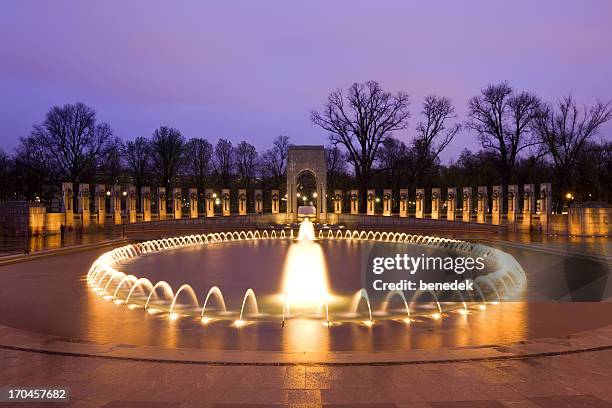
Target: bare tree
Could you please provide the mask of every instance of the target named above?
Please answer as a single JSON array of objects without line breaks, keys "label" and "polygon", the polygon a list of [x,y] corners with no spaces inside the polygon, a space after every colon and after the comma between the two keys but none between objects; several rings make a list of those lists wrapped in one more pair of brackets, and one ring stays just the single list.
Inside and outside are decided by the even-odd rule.
[{"label": "bare tree", "polygon": [[234,168],[234,149],[230,141],[220,138],[215,147],[214,154],[214,158],[215,170],[220,178],[224,187],[228,187],[231,180],[232,173]]},{"label": "bare tree", "polygon": [[346,172],[346,161],[345,154],[336,146],[327,146],[325,149],[325,156],[327,168],[327,185],[330,197],[334,192],[335,184],[338,176]]},{"label": "bare tree", "polygon": [[490,85],[481,91],[481,95],[475,96],[470,99],[468,105],[468,118],[467,127],[477,133],[480,142],[484,149],[495,152],[499,159],[501,182],[503,186],[507,186],[510,181],[517,157],[521,151],[537,144],[531,136],[530,127],[537,113],[540,102],[539,97],[527,92],[515,93],[507,81],[496,85]]},{"label": "bare tree", "polygon": [[412,165],[409,172],[411,180],[413,186],[417,183],[425,170],[434,164],[439,157],[440,153],[446,148],[462,127],[459,123],[452,124],[448,124],[448,120],[456,118],[455,109],[450,99],[442,96],[428,95],[423,102],[423,109],[421,112],[424,117],[424,121],[420,121],[417,126],[417,135],[413,141],[412,150]]},{"label": "bare tree", "polygon": [[255,147],[247,142],[242,140],[237,146],[235,150],[235,157],[236,165],[240,179],[241,184],[245,187],[249,187],[250,183],[257,173],[258,155]]},{"label": "bare tree", "polygon": [[123,146],[120,140],[117,138],[114,143],[111,144],[107,152],[105,160],[100,166],[100,172],[96,175],[95,179],[114,184],[121,184],[125,179],[125,163],[123,159]]},{"label": "bare tree", "polygon": [[17,192],[21,192],[26,199],[31,200],[42,195],[43,185],[57,178],[56,166],[52,158],[46,150],[40,144],[38,138],[31,136],[20,139],[20,143],[16,149],[14,157],[15,173],[17,178],[16,183],[16,188]]},{"label": "bare tree", "polygon": [[206,188],[206,184],[211,171],[212,163],[213,146],[206,139],[200,138],[192,138],[186,143],[184,151],[184,159],[185,169],[192,178],[197,188],[202,191]]},{"label": "bare tree", "polygon": [[8,200],[11,189],[12,190],[10,174],[11,173],[12,165],[13,164],[11,158],[3,151],[5,150],[0,149],[0,202]]},{"label": "bare tree", "polygon": [[370,81],[361,84],[355,83],[349,88],[346,98],[340,89],[330,93],[323,112],[313,111],[310,120],[330,133],[330,142],[334,145],[343,145],[348,152],[347,159],[353,165],[360,188],[361,202],[360,208],[365,208],[366,193],[372,174],[372,167],[377,156],[377,152],[382,142],[394,131],[404,129],[407,125],[407,121],[410,115],[408,110],[409,98],[405,92],[399,92],[395,95],[384,91],[377,81]]},{"label": "bare tree", "polygon": [[557,198],[566,192],[566,189],[574,187],[576,165],[582,154],[589,143],[598,133],[601,126],[612,118],[612,101],[605,103],[598,100],[593,106],[585,106],[581,111],[576,105],[575,101],[570,95],[559,101],[555,108],[549,104],[542,105],[534,122],[533,127],[538,139],[542,144],[545,154],[552,160],[560,187],[557,193]]},{"label": "bare tree", "polygon": [[280,135],[275,138],[273,142],[272,148],[264,152],[262,156],[262,169],[267,177],[271,177],[277,184],[281,181],[285,175],[289,143],[289,136]]},{"label": "bare tree", "polygon": [[[182,157],[184,144],[184,139],[180,131],[174,128],[163,126],[154,131],[151,142],[152,155],[154,167],[157,171],[162,185],[166,187],[168,193],[172,185],[175,183]],[[170,197],[169,193],[166,197]]]},{"label": "bare tree", "polygon": [[405,144],[401,141],[392,137],[388,137],[382,144],[378,152],[378,158],[379,168],[385,175],[387,183],[395,189],[399,188],[399,183],[400,177],[406,165],[408,150]]},{"label": "bare tree", "polygon": [[152,167],[152,151],[151,142],[147,139],[143,137],[137,137],[135,140],[126,142],[122,147],[122,151],[126,165],[127,170],[136,188],[137,200],[138,205],[140,205],[141,191],[142,186],[146,185],[150,178]]},{"label": "bare tree", "polygon": [[87,180],[93,176],[97,167],[101,164],[112,145],[113,139],[113,133],[109,125],[105,123],[96,123],[96,114],[93,109],[81,103],[53,107],[47,112],[46,117],[42,124],[34,125],[32,136],[53,158],[59,170],[59,176],[75,183]]}]

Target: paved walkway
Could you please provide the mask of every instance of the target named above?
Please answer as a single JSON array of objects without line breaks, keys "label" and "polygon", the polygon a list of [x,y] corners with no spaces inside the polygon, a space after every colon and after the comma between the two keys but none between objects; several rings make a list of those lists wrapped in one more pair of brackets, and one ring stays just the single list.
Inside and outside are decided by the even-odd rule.
[{"label": "paved walkway", "polygon": [[[71,398],[70,403],[54,405],[76,407],[182,407],[244,407],[371,407],[375,408],[390,407],[516,407],[612,407],[612,350],[596,351],[557,356],[483,362],[332,367],[312,365],[278,366],[236,366],[137,362],[85,357],[71,357],[0,349],[0,386],[61,386],[70,388]],[[37,406],[33,404],[19,404],[18,407]]]}]

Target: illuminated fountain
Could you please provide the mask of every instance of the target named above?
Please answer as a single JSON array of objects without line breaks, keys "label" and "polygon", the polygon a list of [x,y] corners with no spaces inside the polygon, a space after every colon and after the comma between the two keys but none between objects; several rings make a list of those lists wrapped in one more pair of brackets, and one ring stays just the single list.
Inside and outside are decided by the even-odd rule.
[{"label": "illuminated fountain", "polygon": [[293,311],[314,308],[320,309],[324,307],[328,310],[329,290],[326,261],[321,247],[315,240],[314,226],[307,217],[300,225],[297,241],[291,245],[288,251],[283,271],[283,282],[282,286],[283,296],[283,315],[287,316]]},{"label": "illuminated fountain", "polygon": [[[467,315],[472,307],[483,310],[523,290],[526,283],[525,273],[513,257],[502,251],[486,246],[453,239],[392,232],[336,230],[315,232],[314,226],[307,217],[300,225],[296,240],[293,231],[264,230],[223,232],[158,239],[119,247],[103,254],[91,265],[87,277],[88,286],[102,298],[131,309],[142,308],[149,313],[164,316],[171,320],[192,318],[206,325],[214,321],[226,321],[239,328],[248,324],[263,321],[275,321],[284,324],[286,319],[320,319],[329,327],[339,324],[356,324],[372,326],[379,321],[394,320],[409,323],[419,316],[438,320],[453,312]],[[436,292],[416,291],[409,299],[402,291],[390,291],[382,301],[375,303],[363,288],[349,294],[334,293],[330,287],[326,258],[320,243],[327,240],[348,241],[371,241],[411,245],[437,250],[451,251],[459,256],[483,257],[493,267],[491,272],[477,277],[474,281],[476,292],[474,298],[464,299],[459,291],[456,302],[440,301]],[[189,283],[182,283],[174,288],[165,280],[155,281],[117,270],[119,266],[129,267],[131,261],[143,256],[190,247],[194,248],[240,241],[282,241],[291,241],[285,258],[279,292],[272,304],[258,304],[258,296],[252,288],[245,287],[239,309],[229,310],[222,292],[223,280],[201,292]],[[420,312],[417,305],[427,302],[434,311]],[[394,301],[401,309],[390,308]],[[233,292],[231,300],[238,296]]]}]

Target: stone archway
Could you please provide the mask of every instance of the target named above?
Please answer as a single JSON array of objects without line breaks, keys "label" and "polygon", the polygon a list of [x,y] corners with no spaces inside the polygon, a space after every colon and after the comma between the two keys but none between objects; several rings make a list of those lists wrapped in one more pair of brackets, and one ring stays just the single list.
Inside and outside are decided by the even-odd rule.
[{"label": "stone archway", "polygon": [[293,221],[297,220],[298,199],[297,198],[297,180],[300,174],[305,171],[311,172],[315,177],[317,189],[317,201],[316,205],[317,211],[317,220],[322,221],[327,219],[327,202],[326,198],[327,192],[327,181],[325,153],[323,146],[290,146],[288,150],[287,173],[287,221]]}]

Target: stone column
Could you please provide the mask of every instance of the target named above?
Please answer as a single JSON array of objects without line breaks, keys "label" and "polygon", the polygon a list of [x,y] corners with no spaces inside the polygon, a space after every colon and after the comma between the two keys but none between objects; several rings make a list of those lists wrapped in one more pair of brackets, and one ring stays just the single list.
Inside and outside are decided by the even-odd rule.
[{"label": "stone column", "polygon": [[239,189],[238,192],[238,207],[239,215],[246,215],[247,213],[247,194],[246,189]]},{"label": "stone column", "polygon": [[198,208],[198,189],[196,188],[190,188],[188,189],[189,199],[189,218],[198,218],[199,209]]},{"label": "stone column", "polygon": [[231,212],[231,210],[230,203],[231,205],[230,196],[230,190],[228,189],[223,189],[222,192],[221,197],[222,211],[222,215],[225,216],[229,216]]},{"label": "stone column", "polygon": [[447,190],[447,198],[446,202],[447,206],[447,220],[450,221],[455,221],[456,219],[456,207],[457,193],[457,189],[453,187],[449,187]]},{"label": "stone column", "polygon": [[502,198],[503,200],[503,187],[499,185],[493,186],[492,197],[492,224],[497,225],[501,224],[501,219],[503,203]]},{"label": "stone column", "polygon": [[73,198],[74,194],[73,189],[73,183],[69,182],[62,182],[61,201],[61,210],[64,215],[64,224],[66,228],[74,226],[74,217]]},{"label": "stone column", "polygon": [[534,212],[535,214],[535,188],[533,184],[525,184],[523,191],[524,191],[523,196],[523,221],[522,223],[525,228],[530,228],[532,220],[531,217]]},{"label": "stone column", "polygon": [[121,205],[122,195],[121,189],[119,185],[113,185],[111,189],[110,205],[110,209],[112,214],[113,224],[118,225],[122,223]]},{"label": "stone column", "polygon": [[384,189],[383,192],[383,216],[391,216],[392,210],[392,190],[390,189]]},{"label": "stone column", "polygon": [[507,204],[507,219],[508,223],[513,223],[517,221],[518,207],[518,198],[519,196],[518,185],[508,185]]},{"label": "stone column", "polygon": [[334,208],[334,214],[341,214],[342,212],[343,201],[342,196],[343,193],[342,190],[336,190],[335,189],[333,198]]},{"label": "stone column", "polygon": [[400,189],[399,202],[399,216],[403,218],[409,217],[408,216],[408,190],[406,189]]},{"label": "stone column", "polygon": [[166,188],[164,187],[158,187],[157,192],[157,202],[158,216],[158,220],[165,220],[167,216],[167,195]]},{"label": "stone column", "polygon": [[107,194],[105,186],[101,184],[97,184],[95,187],[95,210],[97,217],[98,226],[104,226],[105,222],[106,214],[105,202]]},{"label": "stone column", "polygon": [[542,229],[542,233],[549,233],[552,211],[552,187],[551,183],[540,183],[540,222]]},{"label": "stone column", "polygon": [[415,217],[418,218],[424,218],[424,213],[425,193],[425,189],[421,188],[417,188],[416,190],[415,203]]},{"label": "stone column", "polygon": [[[317,179],[318,183],[318,190],[317,197],[319,205],[317,209],[319,213],[317,219],[323,221],[327,219],[327,198],[326,183],[326,179],[321,180]],[[297,213],[297,208],[296,211]]]},{"label": "stone column", "polygon": [[132,185],[128,185],[127,190],[127,203],[126,207],[128,214],[128,223],[136,223],[136,202],[137,198],[136,193],[136,188]]},{"label": "stone column", "polygon": [[359,191],[357,190],[351,190],[350,195],[350,213],[353,214],[359,214]]},{"label": "stone column", "polygon": [[145,222],[151,222],[151,195],[149,186],[142,186],[141,189],[141,210],[144,223]]},{"label": "stone column", "polygon": [[205,189],[205,216],[208,217],[214,217],[215,215],[215,200],[217,199],[216,195],[212,189]]},{"label": "stone column", "polygon": [[376,200],[375,194],[375,190],[371,189],[367,189],[367,215],[374,215],[375,213],[375,198]]},{"label": "stone column", "polygon": [[488,190],[487,186],[479,186],[477,196],[477,223],[486,223],[486,217],[488,210]]},{"label": "stone column", "polygon": [[274,214],[278,214],[279,212],[280,197],[279,196],[279,190],[271,190],[271,213]]},{"label": "stone column", "polygon": [[255,203],[255,213],[258,214],[263,214],[263,193],[261,189],[256,189],[254,193]]},{"label": "stone column", "polygon": [[463,194],[462,199],[463,197],[462,218],[463,222],[470,222],[473,208],[473,204],[472,189],[471,187],[463,187]]},{"label": "stone column", "polygon": [[174,219],[181,219],[182,217],[182,191],[180,187],[174,187],[172,191],[173,208],[173,215]]},{"label": "stone column", "polygon": [[440,215],[441,193],[441,189],[439,188],[432,188],[432,197],[431,201],[432,205],[431,216],[432,219],[440,219]]},{"label": "stone column", "polygon": [[79,212],[81,216],[82,227],[87,228],[90,223],[90,198],[89,183],[80,183],[79,185],[78,208]]}]

